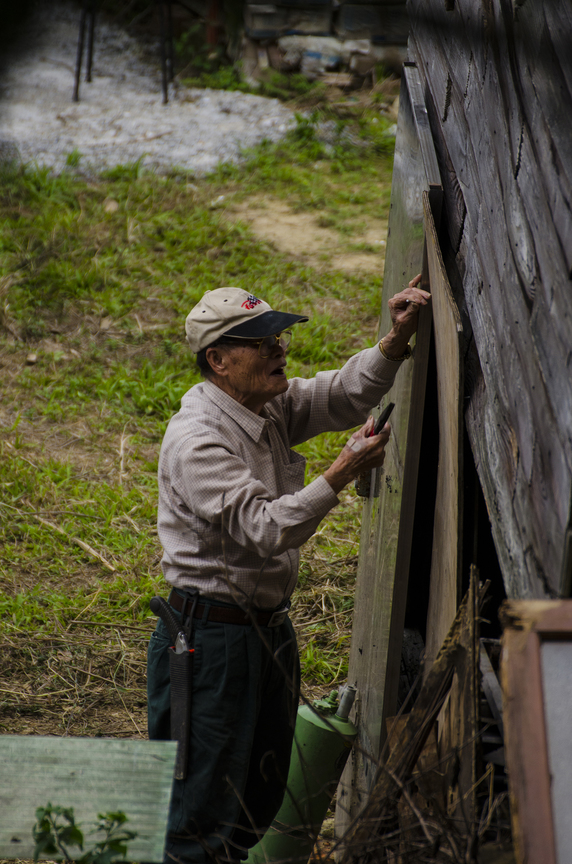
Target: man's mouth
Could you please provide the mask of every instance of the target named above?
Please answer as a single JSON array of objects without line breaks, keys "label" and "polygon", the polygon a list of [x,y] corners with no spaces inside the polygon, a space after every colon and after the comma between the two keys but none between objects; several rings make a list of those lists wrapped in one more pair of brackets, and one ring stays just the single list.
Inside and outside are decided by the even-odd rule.
[{"label": "man's mouth", "polygon": [[285,364],[278,367],[270,373],[272,377],[273,376],[280,376],[285,377]]}]

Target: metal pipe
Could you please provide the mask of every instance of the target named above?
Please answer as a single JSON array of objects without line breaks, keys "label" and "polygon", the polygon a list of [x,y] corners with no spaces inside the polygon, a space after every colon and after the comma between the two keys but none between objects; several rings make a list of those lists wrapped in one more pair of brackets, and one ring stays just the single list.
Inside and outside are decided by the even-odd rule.
[{"label": "metal pipe", "polygon": [[168,81],[167,68],[166,45],[165,8],[165,0],[159,0],[160,24],[160,52],[162,76],[163,105],[168,103]]},{"label": "metal pipe", "polygon": [[335,716],[340,719],[347,720],[348,717],[356,697],[357,689],[354,685],[346,685],[343,689],[338,708]]},{"label": "metal pipe", "polygon": [[86,62],[86,76],[85,78],[86,82],[91,82],[92,78],[91,76],[92,68],[93,50],[97,0],[91,0],[89,12],[88,33],[88,40]]},{"label": "metal pipe", "polygon": [[88,0],[86,0],[82,9],[80,21],[78,44],[76,60],[75,77],[73,96],[73,101],[78,102],[79,100],[79,89],[85,37],[85,29],[87,10],[87,4]]},{"label": "metal pipe", "polygon": [[167,0],[167,50],[168,72],[168,80],[172,82],[174,80],[175,68],[174,41],[173,40],[172,12],[172,4],[171,0]]}]

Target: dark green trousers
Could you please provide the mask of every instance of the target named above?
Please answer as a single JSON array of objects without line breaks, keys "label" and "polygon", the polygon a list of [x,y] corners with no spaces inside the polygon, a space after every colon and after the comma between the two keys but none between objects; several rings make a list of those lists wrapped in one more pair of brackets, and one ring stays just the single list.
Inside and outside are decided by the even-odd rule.
[{"label": "dark green trousers", "polygon": [[[186,780],[174,780],[166,846],[165,863],[176,861],[204,864],[214,861],[237,861],[246,857],[248,849],[259,840],[257,833],[268,827],[280,807],[287,779],[298,700],[299,664],[295,635],[289,618],[277,628],[214,623],[196,619],[193,640],[194,647],[190,754]],[[170,689],[168,651],[171,641],[160,620],[150,640],[148,652],[148,726],[150,739],[166,740],[170,739]]]}]

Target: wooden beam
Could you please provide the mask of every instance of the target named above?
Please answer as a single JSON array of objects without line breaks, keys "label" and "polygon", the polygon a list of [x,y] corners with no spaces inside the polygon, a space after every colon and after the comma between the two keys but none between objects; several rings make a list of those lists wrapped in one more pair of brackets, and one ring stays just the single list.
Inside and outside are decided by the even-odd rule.
[{"label": "wooden beam", "polygon": [[439,427],[439,453],[432,456],[439,461],[436,498],[425,658],[427,671],[430,667],[455,616],[460,598],[461,565],[462,499],[461,491],[462,475],[462,372],[460,338],[462,327],[459,313],[455,303],[444,266],[428,195],[424,193],[423,198],[430,284],[431,288],[437,364]]},{"label": "wooden beam", "polygon": [[541,665],[541,643],[543,634],[554,638],[559,634],[568,633],[568,639],[572,638],[572,601],[515,601],[504,604],[501,610],[504,627],[501,660],[501,676],[504,708],[505,750],[509,781],[513,835],[519,864],[540,861],[544,864],[556,864],[557,860],[554,832],[554,816],[551,798],[552,773],[549,761]]},{"label": "wooden beam", "polygon": [[[413,361],[402,364],[392,389],[385,399],[397,403],[391,419],[392,433],[387,450],[384,474],[371,484],[370,498],[364,503],[348,681],[359,689],[354,714],[358,728],[358,741],[346,766],[339,789],[336,816],[337,831],[343,834],[353,814],[362,808],[374,778],[379,755],[385,739],[385,717],[395,714],[406,603],[413,524],[431,321],[429,312],[420,319]],[[425,286],[428,280],[428,271],[424,261],[424,247],[422,191],[427,190],[438,215],[440,202],[437,168],[417,69],[410,65],[405,67],[402,80],[381,317],[379,332],[383,336],[391,327],[387,301],[423,269]]]}]

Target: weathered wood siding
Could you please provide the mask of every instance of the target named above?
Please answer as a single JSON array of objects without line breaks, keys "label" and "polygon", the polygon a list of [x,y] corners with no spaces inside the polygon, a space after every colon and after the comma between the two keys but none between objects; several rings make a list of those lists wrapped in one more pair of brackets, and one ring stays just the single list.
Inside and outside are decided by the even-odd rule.
[{"label": "weathered wood siding", "polygon": [[[392,434],[387,450],[384,475],[372,481],[370,498],[364,502],[349,674],[348,679],[358,690],[354,715],[358,728],[358,741],[347,764],[338,793],[336,816],[337,832],[342,835],[354,814],[362,808],[374,779],[381,748],[385,740],[385,717],[395,714],[413,527],[431,320],[428,309],[418,335],[414,359],[403,364],[385,401],[395,401],[396,407],[391,419]],[[440,206],[441,188],[418,71],[414,66],[408,66],[402,79],[383,295],[380,337],[392,328],[387,301],[424,268],[427,289],[427,267],[424,263],[424,233],[423,194],[425,190],[438,213]]]},{"label": "weathered wood siding", "polygon": [[541,597],[570,592],[570,514],[572,463],[572,300],[572,3],[549,0],[464,0],[408,0],[411,29],[409,52],[424,80],[426,101],[444,189],[444,222],[441,240],[447,270],[465,324],[466,423],[489,514],[507,593],[512,598]]}]

